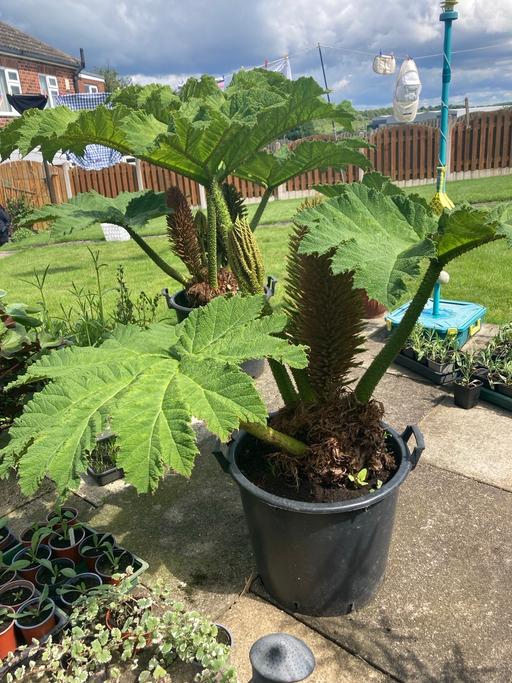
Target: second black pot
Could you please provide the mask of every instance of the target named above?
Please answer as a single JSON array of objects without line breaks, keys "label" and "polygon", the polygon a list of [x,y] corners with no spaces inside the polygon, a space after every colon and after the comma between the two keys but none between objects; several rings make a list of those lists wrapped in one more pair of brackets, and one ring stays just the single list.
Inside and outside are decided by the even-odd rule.
[{"label": "second black pot", "polygon": [[482,382],[479,380],[473,380],[473,386],[466,386],[456,383],[454,385],[454,403],[459,407],[466,409],[472,409],[478,402],[482,386]]},{"label": "second black pot", "polygon": [[[375,594],[384,576],[393,527],[399,487],[416,464],[424,448],[422,435],[417,427],[408,427],[402,435],[386,426],[390,444],[400,465],[394,476],[377,491],[358,498],[335,503],[310,503],[280,497],[262,490],[246,478],[237,465],[237,455],[245,440],[252,438],[243,431],[229,449],[229,460],[223,464],[239,487],[258,572],[267,591],[274,600],[286,609],[303,614],[323,616],[345,614],[364,606]],[[414,433],[417,444],[411,455],[407,442]]]}]

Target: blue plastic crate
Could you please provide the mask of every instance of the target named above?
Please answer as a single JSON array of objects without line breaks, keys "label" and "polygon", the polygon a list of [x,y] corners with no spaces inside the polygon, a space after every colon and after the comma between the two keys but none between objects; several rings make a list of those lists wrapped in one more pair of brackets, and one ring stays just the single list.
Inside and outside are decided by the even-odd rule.
[{"label": "blue plastic crate", "polygon": [[[418,321],[425,329],[434,329],[442,338],[449,337],[457,338],[457,346],[461,347],[480,330],[485,316],[487,312],[487,308],[479,304],[468,302],[441,299],[439,312],[438,316],[433,316],[433,300],[429,299]],[[394,329],[401,321],[410,303],[410,301],[387,315],[385,319],[388,331]]]}]

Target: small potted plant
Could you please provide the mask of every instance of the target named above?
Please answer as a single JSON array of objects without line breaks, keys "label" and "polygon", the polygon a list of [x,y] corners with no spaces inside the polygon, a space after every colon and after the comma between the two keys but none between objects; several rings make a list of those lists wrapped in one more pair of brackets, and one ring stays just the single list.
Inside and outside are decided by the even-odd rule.
[{"label": "small potted plant", "polygon": [[35,592],[35,587],[32,582],[20,579],[17,579],[0,588],[0,605],[4,606],[8,606],[16,609],[33,597]]},{"label": "small potted plant", "polygon": [[85,537],[85,531],[82,525],[73,522],[69,523],[63,518],[61,522],[49,539],[48,544],[56,557],[64,557],[73,560],[73,562],[78,563],[80,559],[79,552],[79,547]]},{"label": "small potted plant", "polygon": [[50,597],[54,599],[57,594],[57,590],[70,578],[76,576],[75,565],[71,559],[67,558],[59,558],[52,560],[40,559],[40,566],[35,577],[36,585],[41,589],[48,585]]},{"label": "small potted plant", "polygon": [[512,398],[512,360],[508,361],[505,361],[497,365],[496,370],[497,370],[496,375],[495,387],[497,392],[506,396]]},{"label": "small potted plant", "polygon": [[102,554],[97,558],[95,566],[95,571],[101,578],[104,583],[119,583],[119,575],[125,574],[134,564],[134,559],[132,554],[128,551],[107,542],[103,544]]},{"label": "small potted plant", "polygon": [[56,624],[55,604],[49,596],[49,589],[46,585],[39,597],[32,598],[21,606],[16,613],[15,623],[26,643],[30,644],[33,639],[40,641],[52,631]]},{"label": "small potted plant", "polygon": [[15,536],[10,530],[7,525],[8,521],[7,517],[2,517],[4,518],[0,518],[0,551],[4,551],[8,549],[14,545],[18,543],[18,542]]},{"label": "small potted plant", "polygon": [[0,662],[6,658],[10,653],[15,651],[17,647],[16,635],[14,627],[14,610],[9,607],[0,606]]},{"label": "small potted plant", "polygon": [[90,572],[94,572],[97,558],[101,556],[106,545],[113,546],[115,545],[115,540],[112,534],[99,534],[95,533],[85,538],[80,545],[79,550],[80,557],[85,561]]},{"label": "small potted plant", "polygon": [[410,334],[400,353],[407,357],[418,361],[422,359],[417,356],[423,357],[422,353],[424,338],[424,333],[423,328],[420,324],[416,324]]},{"label": "small potted plant", "polygon": [[[40,523],[36,522],[27,527],[23,530],[20,536],[20,540],[23,545],[27,547],[31,546],[33,536],[37,533],[40,540],[48,536],[52,533],[52,529],[48,525],[47,523]],[[39,533],[44,529],[44,534]]]},{"label": "small potted plant", "polygon": [[101,577],[94,573],[80,573],[66,580],[64,584],[58,588],[57,593],[61,602],[68,608],[73,607],[74,603],[83,596],[96,592],[101,587],[102,583]]},{"label": "small potted plant", "polygon": [[50,547],[40,542],[48,536],[48,528],[42,528],[33,534],[30,547],[25,547],[16,554],[14,558],[14,562],[26,561],[27,565],[24,567],[19,566],[17,571],[22,578],[28,581],[35,582],[35,577],[40,565],[40,559],[50,559],[52,552]]},{"label": "small potted plant", "polygon": [[4,586],[17,578],[17,570],[24,568],[28,566],[28,561],[24,560],[8,562],[5,559],[4,554],[0,550],[0,587]]},{"label": "small potted plant", "polygon": [[58,506],[47,514],[47,525],[53,529],[61,527],[64,523],[68,526],[73,526],[77,524],[78,520],[78,511],[76,508],[68,506]]},{"label": "small potted plant", "polygon": [[124,477],[123,469],[116,466],[116,458],[119,448],[116,442],[116,436],[112,432],[108,431],[96,438],[96,446],[88,457],[88,463],[87,472],[94,480],[98,486],[102,486]]},{"label": "small potted plant", "polygon": [[482,382],[475,374],[477,370],[478,356],[475,352],[469,351],[466,352],[460,351],[455,355],[455,360],[457,372],[457,377],[454,383],[454,403],[459,407],[466,409],[471,409],[477,404],[482,386]]},{"label": "small potted plant", "polygon": [[430,344],[428,351],[427,360],[428,367],[438,374],[447,374],[453,372],[454,364],[454,360],[456,348],[456,344],[452,338],[442,338],[436,335]]}]

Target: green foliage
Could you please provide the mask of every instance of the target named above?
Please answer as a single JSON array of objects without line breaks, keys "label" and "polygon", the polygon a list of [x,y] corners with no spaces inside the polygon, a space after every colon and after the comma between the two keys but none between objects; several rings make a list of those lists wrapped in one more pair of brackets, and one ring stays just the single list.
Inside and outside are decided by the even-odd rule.
[{"label": "green foliage", "polygon": [[437,228],[437,220],[423,205],[398,195],[387,196],[362,184],[355,183],[341,187],[339,195],[299,213],[297,219],[307,230],[299,248],[299,254],[330,254],[331,267],[334,275],[345,272],[354,272],[354,287],[367,291],[368,297],[391,307],[407,292],[407,282],[420,274],[421,264],[424,259],[436,256],[435,246],[430,236]]},{"label": "green foliage", "polygon": [[[49,158],[60,148],[82,153],[87,144],[102,144],[169,169],[195,180],[206,186],[214,179],[221,181],[243,167],[244,177],[257,172],[261,165],[261,150],[290,130],[314,120],[329,119],[349,128],[354,117],[347,106],[330,104],[323,99],[325,92],[311,77],[290,81],[281,75],[263,70],[236,73],[228,88],[222,92],[210,77],[191,79],[182,87],[179,97],[164,87],[153,85],[143,87],[133,86],[122,90],[112,98],[114,108],[99,107],[93,111],[73,112],[63,106],[44,111],[32,110],[10,124],[0,135],[0,155],[6,159],[17,147],[24,155],[40,144],[44,157]],[[303,171],[296,162],[290,168],[293,175]],[[304,161],[311,168],[311,154],[306,154]],[[287,179],[280,168],[281,182]],[[306,148],[297,154],[305,155]]]},{"label": "green foliage", "polygon": [[268,356],[297,368],[307,364],[304,350],[274,336],[283,330],[287,318],[281,314],[260,317],[265,304],[264,296],[217,298],[207,306],[196,310],[179,326],[155,325],[148,330],[122,326],[99,348],[70,348],[55,352],[32,365],[18,383],[45,379],[50,380],[29,404],[10,432],[11,442],[0,452],[3,475],[12,467],[18,467],[21,487],[27,493],[35,491],[45,474],[54,480],[59,491],[64,492],[78,485],[80,473],[87,467],[86,451],[94,449],[96,435],[102,432],[108,419],[115,431],[120,449],[116,464],[124,469],[126,477],[139,491],[153,490],[168,468],[189,476],[197,450],[194,433],[190,425],[192,415],[204,420],[211,431],[224,439],[244,421],[265,425],[266,409],[251,380],[238,366],[241,361]]}]

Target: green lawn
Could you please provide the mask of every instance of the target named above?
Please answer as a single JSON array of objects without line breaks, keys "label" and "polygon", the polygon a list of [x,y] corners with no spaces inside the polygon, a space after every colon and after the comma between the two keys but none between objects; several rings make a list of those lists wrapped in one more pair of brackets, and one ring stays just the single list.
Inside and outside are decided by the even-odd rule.
[{"label": "green lawn", "polygon": [[[33,302],[38,292],[24,280],[33,278],[34,270],[40,273],[50,264],[46,287],[46,294],[50,311],[57,316],[61,304],[67,308],[74,302],[70,289],[73,283],[86,289],[95,287],[94,272],[87,246],[78,240],[101,240],[101,228],[97,226],[67,236],[68,242],[60,245],[50,244],[48,232],[7,248],[18,252],[0,260],[0,288],[9,291],[11,301]],[[482,303],[489,308],[488,321],[500,323],[512,320],[512,251],[500,242],[467,254],[450,265],[451,282],[444,290],[444,296]],[[132,241],[108,243],[103,240],[88,246],[100,252],[100,262],[107,264],[101,271],[108,305],[113,303],[116,269],[119,264],[124,265],[127,283],[136,296],[142,289],[150,296],[167,286],[172,290],[178,289],[178,285],[167,278],[140,250]],[[282,280],[284,275],[290,219],[302,199],[270,201],[257,234],[263,253],[267,272]],[[497,177],[451,183],[449,189],[453,200],[479,202],[512,199],[512,176]],[[153,247],[179,269],[183,270],[181,264],[170,254],[165,236],[149,237]],[[163,235],[166,221],[162,218],[150,222],[141,233],[147,235]],[[432,196],[433,185],[409,189],[428,198]],[[162,298],[161,315],[168,315]],[[255,205],[249,205],[250,216],[255,211]],[[277,303],[282,295],[282,288],[278,288]]]},{"label": "green lawn", "polygon": [[[468,201],[472,203],[479,203],[512,200],[512,176],[497,176],[497,177],[451,182],[449,186],[449,194],[453,201],[457,203]],[[18,244],[7,244],[2,249],[8,251],[31,246],[45,246],[54,242],[70,242],[88,240],[98,240],[103,241],[103,234],[100,225],[53,239],[48,232],[35,235]],[[303,199],[292,199],[290,200],[273,200],[268,203],[262,218],[260,225],[267,227],[276,223],[288,223]],[[165,233],[165,218],[159,218],[151,221],[140,231],[142,235],[160,235]],[[406,189],[407,193],[416,193],[428,200],[434,195],[434,185],[430,184]],[[256,203],[248,205],[249,218],[253,215],[256,209]]]},{"label": "green lawn", "polygon": [[[67,308],[74,302],[69,290],[73,282],[87,289],[95,287],[94,273],[86,244],[75,243],[38,249],[30,248],[0,260],[0,288],[9,291],[11,301],[33,302],[37,297],[37,291],[23,280],[33,278],[33,271],[42,272],[49,263],[46,292],[49,307],[52,313],[58,314],[62,303]],[[498,323],[512,321],[512,251],[502,241],[474,251],[453,262],[449,267],[452,282],[443,289],[443,296],[482,303],[489,308],[488,321]],[[101,262],[108,265],[101,270],[104,287],[110,290],[115,286],[115,272],[118,264],[123,264],[129,287],[136,296],[142,288],[150,296],[167,286],[171,291],[179,288],[178,284],[166,277],[140,250],[133,241],[116,243],[99,243],[91,246],[99,252]],[[265,228],[257,232],[264,258],[267,272],[282,280],[285,272],[285,261],[290,225]],[[165,237],[151,238],[151,245],[160,253],[168,258],[178,269],[184,270],[176,258],[170,257]],[[106,294],[107,304],[114,302],[114,294],[112,290]],[[162,298],[161,317],[169,315]],[[282,298],[282,289],[278,285],[276,304]]]}]

